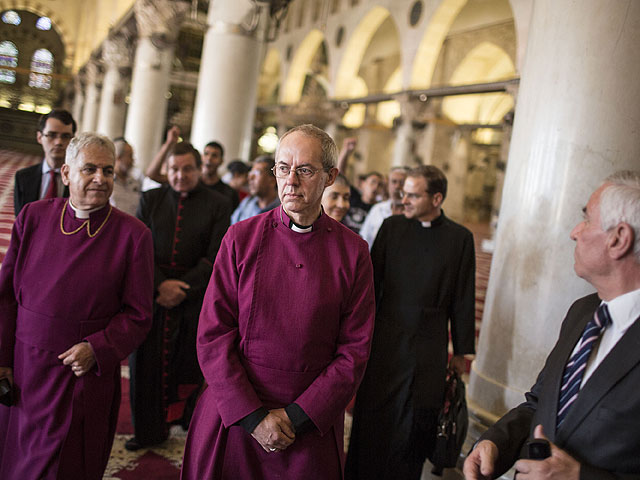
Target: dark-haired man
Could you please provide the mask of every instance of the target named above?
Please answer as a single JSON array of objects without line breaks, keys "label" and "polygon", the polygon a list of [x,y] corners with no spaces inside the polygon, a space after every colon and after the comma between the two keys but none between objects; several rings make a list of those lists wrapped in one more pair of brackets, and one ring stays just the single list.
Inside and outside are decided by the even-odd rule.
[{"label": "dark-haired man", "polygon": [[16,172],[14,194],[14,210],[16,217],[25,204],[34,201],[45,198],[69,197],[68,189],[62,182],[60,169],[65,160],[66,149],[76,132],[76,123],[69,112],[65,110],[53,110],[40,118],[36,135],[38,143],[42,145],[44,153],[44,158],[42,162],[36,165],[22,169]]},{"label": "dark-haired man", "polygon": [[231,223],[232,225],[238,222],[268,211],[280,205],[280,201],[278,197],[276,179],[272,170],[275,164],[273,157],[264,155],[256,158],[248,176],[248,180],[250,196],[245,198],[238,206],[233,213],[231,217]]},{"label": "dark-haired man", "polygon": [[231,202],[233,210],[239,205],[239,198],[237,192],[231,187],[222,181],[218,173],[218,168],[223,164],[224,149],[220,142],[212,141],[205,146],[202,157],[202,182],[210,188],[228,198]]},{"label": "dark-haired man", "polygon": [[464,355],[474,353],[475,329],[475,262],[473,236],[469,230],[447,218],[441,207],[447,192],[447,180],[443,172],[433,166],[422,166],[409,172],[403,187],[404,215],[392,216],[384,220],[372,248],[377,311],[370,361],[356,398],[352,433],[346,468],[346,479],[388,479],[419,480],[425,459],[432,453],[436,437],[437,416],[444,397],[449,327],[454,351],[450,366],[462,374],[464,367]]},{"label": "dark-haired man", "polygon": [[187,142],[179,142],[170,150],[167,160],[168,184],[143,193],[137,215],[151,230],[154,244],[154,276],[155,296],[153,326],[145,342],[130,356],[131,378],[131,402],[135,435],[124,447],[131,450],[160,443],[166,439],[168,432],[167,423],[177,420],[186,428],[202,379],[195,352],[195,340],[199,314],[204,294],[221,240],[229,225],[231,206],[227,198],[207,188],[200,182],[201,162],[200,154]]}]

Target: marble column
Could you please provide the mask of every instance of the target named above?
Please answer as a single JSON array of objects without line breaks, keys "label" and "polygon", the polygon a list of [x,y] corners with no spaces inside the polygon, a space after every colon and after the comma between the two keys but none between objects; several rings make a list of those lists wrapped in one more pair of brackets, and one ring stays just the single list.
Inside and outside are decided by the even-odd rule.
[{"label": "marble column", "polygon": [[106,40],[103,45],[102,57],[105,69],[97,127],[97,131],[113,139],[122,136],[124,132],[126,109],[125,97],[127,92],[128,82],[127,72],[130,58],[127,40],[122,36],[117,36]]},{"label": "marble column", "polygon": [[125,136],[134,149],[135,155],[143,170],[160,148],[166,124],[167,100],[169,90],[171,69],[174,56],[174,43],[177,37],[182,19],[189,6],[187,2],[166,0],[138,0],[134,6],[139,37],[134,58],[129,107],[127,112]]},{"label": "marble column", "polygon": [[468,392],[470,410],[486,425],[523,400],[523,393],[531,387],[557,337],[561,322],[570,304],[580,296],[593,292],[594,288],[576,276],[573,270],[573,244],[568,233],[581,218],[581,209],[603,178],[617,170],[639,168],[640,90],[640,2],[615,0],[603,4],[600,0],[536,0],[533,8],[525,63],[523,67],[494,254],[476,360],[473,364]]},{"label": "marble column", "polygon": [[82,124],[78,131],[95,131],[97,123],[97,117],[99,108],[100,96],[100,91],[101,87],[100,83],[101,79],[101,73],[98,64],[94,61],[90,61],[86,67],[86,87],[83,111],[82,116]]},{"label": "marble column", "polygon": [[447,197],[443,206],[448,216],[459,222],[464,222],[465,204],[464,206],[465,194],[466,178],[471,142],[469,130],[462,130],[458,128],[453,132],[448,160],[448,170],[445,172],[447,177],[448,183]]},{"label": "marble column", "polygon": [[396,138],[394,146],[392,161],[392,167],[403,166],[414,166],[413,153],[415,149],[416,133],[413,123],[416,117],[418,100],[413,100],[406,95],[399,99],[401,107],[401,116],[396,120],[398,125],[396,129]]},{"label": "marble column", "polygon": [[201,149],[210,141],[216,140],[224,145],[226,158],[248,158],[250,152],[253,124],[257,99],[257,86],[260,66],[265,52],[264,33],[269,23],[266,8],[259,3],[246,0],[223,0],[210,3],[208,15],[208,29],[205,35],[192,126],[191,140],[196,148]]},{"label": "marble column", "polygon": [[74,101],[73,106],[72,115],[78,126],[80,127],[82,123],[82,116],[84,105],[85,100],[83,75],[79,72],[74,78]]}]

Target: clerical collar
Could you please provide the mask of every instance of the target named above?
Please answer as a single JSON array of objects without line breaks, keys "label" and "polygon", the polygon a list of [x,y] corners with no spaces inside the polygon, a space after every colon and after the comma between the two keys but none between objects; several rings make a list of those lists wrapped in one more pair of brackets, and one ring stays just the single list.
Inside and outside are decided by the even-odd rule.
[{"label": "clerical collar", "polygon": [[[289,221],[289,228],[293,231],[297,233],[309,233],[313,231],[313,224],[307,226],[303,226],[296,223],[291,219],[282,205],[281,204],[280,213],[280,219],[282,223],[286,225],[282,214],[283,210]],[[320,212],[319,219],[322,214],[322,207]]]},{"label": "clerical collar", "polygon": [[87,210],[80,210],[75,207],[72,203],[70,199],[69,201],[69,205],[74,212],[75,213],[75,217],[79,219],[85,219],[89,218],[91,213],[95,212],[105,207],[106,207],[106,205],[98,207],[93,209]]},{"label": "clerical collar", "polygon": [[422,221],[421,223],[422,227],[427,228],[431,228],[432,224],[430,221]]}]

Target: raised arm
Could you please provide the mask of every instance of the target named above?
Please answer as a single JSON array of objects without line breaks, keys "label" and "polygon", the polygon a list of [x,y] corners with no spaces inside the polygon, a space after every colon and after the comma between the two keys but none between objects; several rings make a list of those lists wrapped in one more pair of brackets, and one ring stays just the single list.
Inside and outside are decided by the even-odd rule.
[{"label": "raised arm", "polygon": [[177,126],[173,126],[169,130],[165,141],[161,148],[146,169],[146,176],[155,181],[161,183],[165,183],[168,181],[166,175],[161,172],[162,167],[169,153],[175,144],[178,142],[180,134],[180,130]]}]

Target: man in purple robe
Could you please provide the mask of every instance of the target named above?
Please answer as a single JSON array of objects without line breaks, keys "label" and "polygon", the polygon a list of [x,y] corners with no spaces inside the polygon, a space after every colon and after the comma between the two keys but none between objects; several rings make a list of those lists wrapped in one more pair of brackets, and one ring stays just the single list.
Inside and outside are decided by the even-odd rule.
[{"label": "man in purple robe", "polygon": [[223,240],[205,297],[198,332],[198,358],[208,385],[196,408],[185,448],[182,479],[340,479],[343,475],[343,414],[362,377],[369,354],[374,315],[372,267],[366,242],[347,228],[326,215],[321,208],[322,191],[333,183],[338,172],[334,166],[337,155],[336,143],[324,132],[310,124],[291,129],[281,139],[276,152],[274,172],[277,178],[280,207],[231,226]]},{"label": "man in purple robe", "polygon": [[64,183],[69,187],[70,198],[46,199],[27,204],[16,219],[9,248],[0,270],[0,378],[8,378],[16,394],[11,407],[0,406],[0,479],[101,479],[108,460],[115,431],[120,398],[120,362],[143,340],[151,325],[153,278],[153,246],[150,232],[140,221],[109,205],[114,176],[115,150],[110,139],[91,133],[83,133],[70,142],[61,172]]}]

